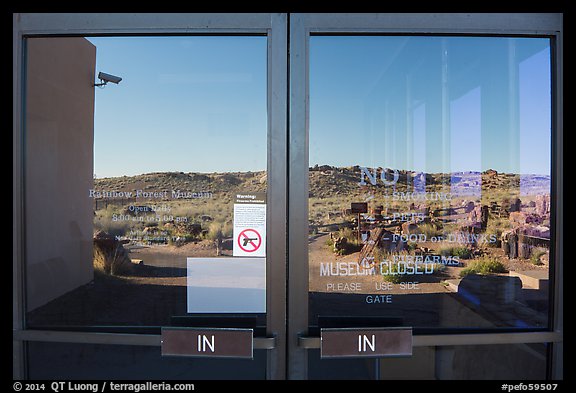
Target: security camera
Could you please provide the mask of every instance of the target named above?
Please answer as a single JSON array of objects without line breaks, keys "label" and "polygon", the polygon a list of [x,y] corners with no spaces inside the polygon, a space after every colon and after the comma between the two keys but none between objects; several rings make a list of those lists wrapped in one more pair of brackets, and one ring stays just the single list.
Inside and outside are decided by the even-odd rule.
[{"label": "security camera", "polygon": [[109,82],[111,82],[117,84],[122,80],[122,78],[114,75],[108,74],[103,72],[99,72],[98,77],[102,82],[97,84],[94,84],[94,86],[104,86]]}]

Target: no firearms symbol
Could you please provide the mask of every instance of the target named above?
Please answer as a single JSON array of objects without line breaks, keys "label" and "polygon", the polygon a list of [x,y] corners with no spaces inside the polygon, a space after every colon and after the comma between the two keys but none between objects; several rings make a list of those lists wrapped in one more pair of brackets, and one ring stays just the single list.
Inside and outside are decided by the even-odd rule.
[{"label": "no firearms symbol", "polygon": [[244,251],[249,253],[257,251],[260,247],[262,243],[262,238],[258,231],[251,229],[245,229],[238,235],[237,242],[240,249]]}]

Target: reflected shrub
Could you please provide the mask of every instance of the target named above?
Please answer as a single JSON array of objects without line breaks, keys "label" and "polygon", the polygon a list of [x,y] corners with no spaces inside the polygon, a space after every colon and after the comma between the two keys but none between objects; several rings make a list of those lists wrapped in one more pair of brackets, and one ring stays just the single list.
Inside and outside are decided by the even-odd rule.
[{"label": "reflected shrub", "polygon": [[227,222],[211,222],[208,227],[208,229],[205,234],[205,238],[211,240],[216,240],[220,237],[221,238],[228,238],[233,236],[233,227],[231,223]]},{"label": "reflected shrub", "polygon": [[442,231],[443,230],[436,225],[431,223],[424,223],[419,225],[418,226],[419,231],[420,230],[422,234],[425,234],[427,239],[429,239],[433,237],[438,237],[443,235]]},{"label": "reflected shrub", "polygon": [[468,259],[472,257],[472,249],[469,248],[465,246],[446,246],[441,248],[440,247],[439,253],[440,255],[445,256],[456,256],[460,258],[458,259]]},{"label": "reflected shrub", "polygon": [[506,273],[507,271],[503,263],[496,258],[492,257],[485,257],[477,260],[471,261],[469,265],[460,271],[460,277],[464,277],[471,274],[483,274]]},{"label": "reflected shrub", "polygon": [[363,243],[358,241],[356,232],[350,228],[342,228],[337,232],[331,233],[330,238],[326,240],[325,244],[329,247],[331,247],[333,252],[339,255],[347,255],[362,250]]},{"label": "reflected shrub", "polygon": [[543,263],[540,258],[547,253],[546,251],[542,250],[533,250],[531,255],[530,258],[531,263],[535,265],[543,265]]}]

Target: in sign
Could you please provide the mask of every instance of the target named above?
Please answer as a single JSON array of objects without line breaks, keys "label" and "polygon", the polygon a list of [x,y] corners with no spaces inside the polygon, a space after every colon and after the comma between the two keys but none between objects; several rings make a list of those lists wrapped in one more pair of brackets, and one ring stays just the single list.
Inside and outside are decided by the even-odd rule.
[{"label": "in sign", "polygon": [[321,358],[370,357],[374,358],[379,357],[387,357],[412,356],[412,329],[408,327],[391,327],[389,328],[325,328],[321,329]]},{"label": "in sign", "polygon": [[175,327],[162,327],[161,348],[162,356],[214,357],[241,358],[253,359],[253,329],[219,328],[197,328]]},{"label": "in sign", "polygon": [[214,335],[211,335],[211,336],[210,340],[206,335],[202,334],[198,334],[197,338],[198,346],[197,345],[198,352],[207,352],[207,350],[211,350],[209,351],[213,353],[215,352],[215,344]]},{"label": "in sign", "polygon": [[367,335],[362,334],[358,334],[358,352],[367,352],[369,348],[371,352],[375,352],[376,348],[376,341],[375,336],[376,335],[372,334],[370,339]]}]

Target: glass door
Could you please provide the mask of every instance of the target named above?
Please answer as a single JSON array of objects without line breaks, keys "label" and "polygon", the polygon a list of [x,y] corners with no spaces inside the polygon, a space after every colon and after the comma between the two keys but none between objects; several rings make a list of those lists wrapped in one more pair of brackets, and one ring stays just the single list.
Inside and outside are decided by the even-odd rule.
[{"label": "glass door", "polygon": [[[285,293],[284,280],[285,228],[276,224],[285,221],[285,98],[282,68],[285,44],[280,42],[286,17],[279,15],[236,17],[221,15],[211,22],[214,29],[206,29],[203,15],[189,15],[184,29],[181,21],[167,14],[162,19],[169,32],[146,28],[130,35],[115,31],[109,18],[79,14],[78,21],[87,23],[75,36],[25,35],[21,38],[24,71],[22,169],[24,251],[22,255],[22,307],[20,338],[28,343],[21,354],[28,379],[263,379],[284,377]],[[34,26],[35,15],[26,15],[22,23]],[[58,29],[58,15],[46,19],[55,26],[51,33]],[[148,15],[135,22],[149,27]],[[127,17],[120,23],[135,23]]]},{"label": "glass door", "polygon": [[[298,303],[300,319],[291,322],[300,333],[297,343],[302,366],[293,369],[311,379],[546,379],[550,362],[549,332],[554,329],[554,300],[559,259],[555,258],[554,153],[554,37],[550,35],[526,36],[471,33],[455,16],[444,20],[452,24],[450,34],[445,34],[447,26],[424,32],[409,28],[423,22],[417,16],[382,17],[350,16],[335,20],[326,15],[294,15],[291,42],[291,189],[290,210],[307,212],[291,220],[290,298]],[[475,22],[488,26],[499,22],[478,17]],[[540,342],[531,342],[534,333],[542,335]],[[493,345],[496,336],[508,345]],[[494,356],[503,359],[495,367]]]}]

